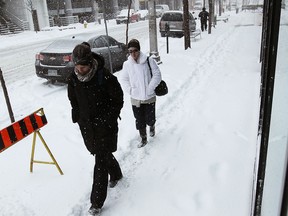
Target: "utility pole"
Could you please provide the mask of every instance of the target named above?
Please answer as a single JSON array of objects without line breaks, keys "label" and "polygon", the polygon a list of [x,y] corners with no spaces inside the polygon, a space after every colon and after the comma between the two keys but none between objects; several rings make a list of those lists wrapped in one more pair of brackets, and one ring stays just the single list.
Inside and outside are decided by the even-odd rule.
[{"label": "utility pole", "polygon": [[113,0],[113,17],[115,18],[117,15],[119,9],[118,4],[118,0]]},{"label": "utility pole", "polygon": [[150,56],[154,56],[153,57],[156,61],[158,64],[162,63],[160,60],[157,43],[157,33],[156,18],[155,1],[156,0],[149,0],[148,2],[149,20],[149,31],[150,49]]},{"label": "utility pole", "polygon": [[219,13],[218,11],[219,15],[220,17],[222,14],[223,7],[223,3],[222,0],[219,0]]},{"label": "utility pole", "polygon": [[97,0],[93,0],[92,3],[92,11],[94,16],[94,20],[95,22],[100,24],[99,19],[98,15],[99,17],[99,9]]},{"label": "utility pole", "polygon": [[3,90],[4,95],[6,102],[6,103],[8,110],[11,122],[11,123],[15,122],[15,120],[11,105],[10,100],[8,94],[8,93],[5,82],[1,68],[0,69],[0,80]]},{"label": "utility pole", "polygon": [[[108,39],[108,31],[106,19],[106,7],[105,9],[106,5],[105,6],[104,1],[102,5],[103,7],[103,15],[105,27],[106,35]],[[106,41],[108,47],[109,53],[108,51],[109,62],[110,68],[110,72],[113,73],[113,69],[112,62],[111,53],[110,46],[108,41]]]},{"label": "utility pole", "polygon": [[74,16],[73,15],[72,3],[71,0],[66,0],[64,1],[65,5],[64,3],[65,9],[65,15],[66,17],[70,16]]},{"label": "utility pole", "polygon": [[209,15],[208,30],[208,34],[211,34],[212,23],[214,18],[214,6],[213,2],[214,2],[213,0],[209,0]]},{"label": "utility pole", "polygon": [[126,45],[128,45],[128,33],[129,23],[130,17],[130,13],[132,2],[132,0],[130,0],[128,6],[127,23],[126,21]]},{"label": "utility pole", "polygon": [[183,0],[183,17],[184,33],[184,44],[185,50],[189,48],[191,48],[190,34],[189,17],[189,9],[188,0]]}]

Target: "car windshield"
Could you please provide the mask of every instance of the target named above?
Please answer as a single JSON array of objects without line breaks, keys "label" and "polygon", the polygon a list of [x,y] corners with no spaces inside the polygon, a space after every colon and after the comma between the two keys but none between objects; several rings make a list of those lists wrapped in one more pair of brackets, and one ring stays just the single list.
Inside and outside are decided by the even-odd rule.
[{"label": "car windshield", "polygon": [[183,17],[181,13],[166,13],[162,16],[162,20],[165,21],[183,21]]}]

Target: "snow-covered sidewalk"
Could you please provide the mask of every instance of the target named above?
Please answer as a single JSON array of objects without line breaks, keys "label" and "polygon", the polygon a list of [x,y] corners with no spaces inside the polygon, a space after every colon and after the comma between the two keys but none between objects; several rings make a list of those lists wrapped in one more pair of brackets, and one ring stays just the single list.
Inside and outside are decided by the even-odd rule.
[{"label": "snow-covered sidewalk", "polygon": [[[217,215],[226,216],[238,216],[249,215],[253,180],[253,170],[256,147],[260,82],[260,71],[259,56],[261,32],[261,26],[253,25],[254,16],[247,13],[231,14],[228,23],[221,22],[212,30],[212,34],[202,33],[202,38],[192,42],[192,48],[184,51],[183,38],[169,38],[170,52],[166,55],[166,38],[158,38],[160,55],[163,62],[160,66],[163,76],[169,87],[169,95],[157,99],[157,110],[156,137],[150,139],[148,145],[141,149],[137,148],[138,134],[135,128],[129,97],[125,94],[125,103],[121,115],[118,150],[116,154],[125,177],[117,187],[108,190],[108,196],[103,209],[102,216],[172,216],[179,215],[188,216],[192,215],[203,216]],[[70,107],[67,97],[66,86],[46,84],[39,78],[30,76],[27,80],[17,81],[9,88],[15,111],[26,113],[34,107],[44,107],[49,123],[41,131],[52,152],[65,173],[62,177],[53,166],[36,165],[33,174],[29,173],[29,166],[31,138],[26,139],[0,154],[0,210],[0,216],[16,216],[87,215],[92,178],[94,161],[85,148],[77,125],[71,123]],[[49,158],[40,143],[37,155],[42,159]],[[146,48],[148,43],[147,38],[139,38]],[[1,107],[5,107],[5,102],[1,99]]]}]

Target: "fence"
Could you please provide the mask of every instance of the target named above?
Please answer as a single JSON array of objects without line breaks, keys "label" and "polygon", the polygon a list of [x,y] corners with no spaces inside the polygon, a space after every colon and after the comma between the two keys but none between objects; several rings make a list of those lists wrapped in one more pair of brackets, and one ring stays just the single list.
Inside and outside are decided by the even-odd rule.
[{"label": "fence", "polygon": [[65,17],[60,17],[60,22],[62,26],[66,26],[70,24],[79,23],[79,19],[78,16],[67,16]]}]

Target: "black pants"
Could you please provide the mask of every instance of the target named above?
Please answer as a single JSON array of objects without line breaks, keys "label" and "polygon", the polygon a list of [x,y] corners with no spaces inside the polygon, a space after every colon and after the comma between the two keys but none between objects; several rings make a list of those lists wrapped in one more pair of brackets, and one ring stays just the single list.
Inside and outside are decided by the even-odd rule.
[{"label": "black pants", "polygon": [[118,162],[111,152],[105,152],[107,153],[96,154],[95,156],[95,160],[94,173],[92,190],[91,194],[90,199],[92,205],[98,208],[102,207],[107,196],[108,178],[108,173],[110,176],[110,181],[116,180],[121,178],[122,177],[122,173]]},{"label": "black pants", "polygon": [[201,29],[202,31],[207,30],[207,20],[205,21],[201,21]]},{"label": "black pants", "polygon": [[152,126],[154,125],[156,121],[155,114],[155,102],[153,103],[145,104],[141,104],[140,107],[132,106],[133,111],[135,119],[136,119],[136,129],[138,130],[145,129],[146,127],[146,125]]}]

